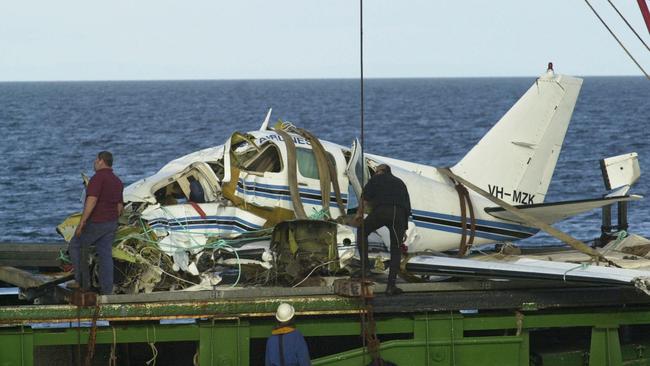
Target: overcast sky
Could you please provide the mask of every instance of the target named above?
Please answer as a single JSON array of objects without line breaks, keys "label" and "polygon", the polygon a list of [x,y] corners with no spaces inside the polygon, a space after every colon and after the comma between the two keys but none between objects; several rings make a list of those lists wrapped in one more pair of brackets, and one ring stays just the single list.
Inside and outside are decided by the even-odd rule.
[{"label": "overcast sky", "polygon": [[[354,78],[359,76],[359,2],[354,0],[232,0],[228,1],[208,0],[176,1],[152,0],[115,0],[107,1],[63,0],[53,1],[8,0],[0,3],[0,81],[47,80],[243,79],[294,78]],[[591,12],[583,0],[465,0],[416,0],[412,1],[365,0],[364,5],[364,70],[367,77],[533,76],[545,71],[546,61],[553,61],[558,72],[576,75],[643,75]],[[606,0],[590,0],[614,27],[646,70],[650,70],[650,54],[616,16]],[[649,44],[650,39],[636,2],[632,0],[612,0]]]}]

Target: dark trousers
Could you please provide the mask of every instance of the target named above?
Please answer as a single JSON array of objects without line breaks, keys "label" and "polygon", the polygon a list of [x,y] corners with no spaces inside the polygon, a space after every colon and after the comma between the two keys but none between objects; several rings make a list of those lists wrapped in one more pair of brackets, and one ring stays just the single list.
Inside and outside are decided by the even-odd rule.
[{"label": "dark trousers", "polygon": [[368,235],[385,225],[390,231],[390,252],[391,256],[389,269],[388,286],[394,286],[399,269],[401,257],[401,251],[400,246],[402,243],[407,227],[407,216],[406,209],[400,206],[392,205],[383,205],[375,208],[370,213],[364,220],[364,236],[361,232],[361,226],[357,230],[357,246],[362,262],[368,265],[369,261],[368,256]]},{"label": "dark trousers", "polygon": [[94,223],[90,222],[86,224],[80,236],[74,236],[70,242],[69,251],[74,269],[75,280],[79,283],[81,288],[86,290],[91,287],[91,280],[88,262],[90,251],[90,246],[94,245],[98,256],[99,264],[99,274],[100,290],[101,294],[111,294],[113,290],[113,269],[112,246],[117,226],[117,221]]}]

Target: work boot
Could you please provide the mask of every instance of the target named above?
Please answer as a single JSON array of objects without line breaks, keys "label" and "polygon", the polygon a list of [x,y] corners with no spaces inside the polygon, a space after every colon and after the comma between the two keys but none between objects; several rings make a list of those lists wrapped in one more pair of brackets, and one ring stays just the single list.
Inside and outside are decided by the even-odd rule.
[{"label": "work boot", "polygon": [[388,285],[385,292],[386,296],[394,296],[402,294],[404,291],[394,285]]}]

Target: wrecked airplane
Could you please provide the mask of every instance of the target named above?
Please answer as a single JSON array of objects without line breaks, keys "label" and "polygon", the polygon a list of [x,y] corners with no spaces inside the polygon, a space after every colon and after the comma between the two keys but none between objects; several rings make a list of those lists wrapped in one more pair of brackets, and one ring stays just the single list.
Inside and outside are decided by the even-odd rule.
[{"label": "wrecked airplane", "polygon": [[[314,274],[348,274],[354,271],[352,257],[357,257],[355,229],[347,224],[358,205],[363,185],[381,163],[390,165],[393,173],[405,182],[410,192],[412,209],[405,246],[408,255],[455,250],[465,255],[473,245],[516,240],[533,236],[540,229],[473,190],[469,190],[452,177],[462,177],[501,201],[547,224],[593,209],[641,197],[627,194],[629,187],[638,177],[638,171],[612,187],[612,194],[603,198],[582,201],[545,203],[545,198],[582,83],[581,79],[555,74],[551,69],[536,80],[532,86],[478,143],[455,165],[447,170],[362,152],[357,141],[348,147],[317,139],[311,132],[281,122],[269,127],[270,109],[259,131],[244,133],[236,132],[222,145],[198,151],[170,162],[155,174],[131,184],[124,191],[125,209],[114,245],[118,292],[133,293],[163,290],[192,290],[227,284],[279,284],[297,286]],[[370,237],[370,251],[375,259],[375,268],[380,269],[388,258],[389,236],[383,227]],[[73,215],[58,227],[59,232],[69,241],[79,218]]]}]

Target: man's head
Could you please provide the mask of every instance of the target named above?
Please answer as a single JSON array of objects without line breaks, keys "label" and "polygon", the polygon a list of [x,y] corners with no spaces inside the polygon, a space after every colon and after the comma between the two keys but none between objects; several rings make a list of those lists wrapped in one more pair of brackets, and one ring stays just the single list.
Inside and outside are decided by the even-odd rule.
[{"label": "man's head", "polygon": [[287,303],[283,303],[278,306],[276,313],[276,318],[280,324],[283,324],[291,322],[295,314],[295,310],[294,310],[293,306]]},{"label": "man's head", "polygon": [[113,157],[111,153],[107,151],[102,151],[98,153],[97,157],[94,162],[94,170],[96,171],[100,169],[107,168],[111,168],[113,163]]},{"label": "man's head", "polygon": [[375,175],[376,174],[391,174],[391,167],[385,164],[380,164],[376,169]]}]

